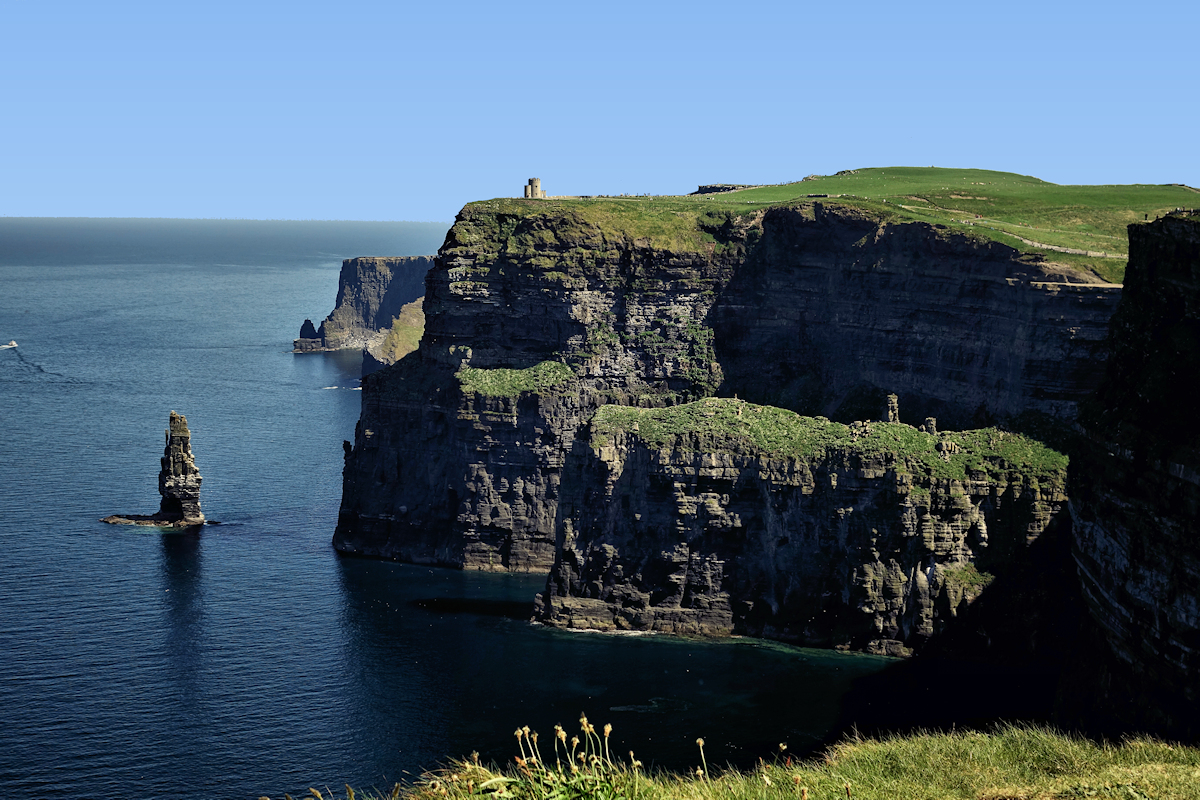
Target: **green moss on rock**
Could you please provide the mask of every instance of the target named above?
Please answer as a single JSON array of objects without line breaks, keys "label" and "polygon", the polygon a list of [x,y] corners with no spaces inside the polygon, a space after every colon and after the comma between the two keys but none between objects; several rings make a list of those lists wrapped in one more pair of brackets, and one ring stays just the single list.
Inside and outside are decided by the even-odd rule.
[{"label": "green moss on rock", "polygon": [[515,397],[524,392],[549,392],[576,379],[570,366],[558,361],[544,361],[531,367],[523,369],[507,369],[503,368],[485,369],[466,367],[459,371],[456,376],[464,393],[473,393],[490,397]]}]

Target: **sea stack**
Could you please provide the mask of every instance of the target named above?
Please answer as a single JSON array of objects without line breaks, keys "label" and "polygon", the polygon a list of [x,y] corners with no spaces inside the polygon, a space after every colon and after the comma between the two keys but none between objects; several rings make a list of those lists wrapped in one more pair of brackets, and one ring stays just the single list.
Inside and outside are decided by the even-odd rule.
[{"label": "sea stack", "polygon": [[206,521],[200,507],[200,486],[203,479],[196,468],[190,445],[190,434],[186,417],[171,410],[166,436],[166,442],[159,477],[159,492],[162,497],[159,511],[151,515],[113,515],[103,518],[102,523],[186,527],[204,525]]},{"label": "sea stack", "polygon": [[190,445],[190,433],[185,416],[171,411],[159,478],[159,492],[162,496],[159,512],[156,516],[164,520],[178,521],[187,525],[203,524],[205,519],[200,507],[200,486],[203,479],[196,468]]}]

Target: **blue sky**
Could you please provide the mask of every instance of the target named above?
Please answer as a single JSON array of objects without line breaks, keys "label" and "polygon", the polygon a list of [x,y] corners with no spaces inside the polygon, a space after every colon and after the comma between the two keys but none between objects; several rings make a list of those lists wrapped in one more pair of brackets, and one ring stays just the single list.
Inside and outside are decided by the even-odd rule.
[{"label": "blue sky", "polygon": [[1184,183],[1200,187],[1200,63],[1196,42],[1200,4],[1170,0],[1140,7],[1124,3],[910,3],[508,2],[71,3],[6,0],[0,8],[0,215],[449,220],[466,201],[517,194],[528,177],[539,176],[550,194],[686,193],[707,182],[775,183],[856,167],[902,165],[970,166],[1031,174],[1056,183]]}]

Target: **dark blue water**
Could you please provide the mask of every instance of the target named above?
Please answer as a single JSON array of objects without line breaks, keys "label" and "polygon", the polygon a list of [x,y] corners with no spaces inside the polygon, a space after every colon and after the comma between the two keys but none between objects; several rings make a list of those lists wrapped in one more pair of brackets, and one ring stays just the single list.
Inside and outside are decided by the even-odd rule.
[{"label": "dark blue water", "polygon": [[[309,785],[384,786],[474,750],[498,760],[516,753],[512,731],[525,723],[548,734],[556,722],[573,729],[580,712],[613,725],[616,744],[647,762],[681,767],[696,762],[694,739],[705,736],[709,762],[747,761],[785,741],[796,751],[827,734],[851,679],[880,669],[884,660],[743,641],[704,643],[661,637],[617,637],[552,631],[523,622],[540,578],[457,572],[338,557],[330,545],[340,495],[341,441],[352,437],[360,400],[357,359],[339,354],[294,356],[289,345],[304,317],[321,318],[332,307],[341,257],[368,254],[424,254],[438,248],[447,226],[402,223],[284,223],[0,219],[0,344],[14,338],[20,347],[0,351],[0,785],[13,797],[244,798],[300,792]],[[152,513],[157,507],[156,477],[168,412],[185,413],[203,482],[203,510],[222,525],[189,534],[102,524],[97,519],[112,513]]]}]

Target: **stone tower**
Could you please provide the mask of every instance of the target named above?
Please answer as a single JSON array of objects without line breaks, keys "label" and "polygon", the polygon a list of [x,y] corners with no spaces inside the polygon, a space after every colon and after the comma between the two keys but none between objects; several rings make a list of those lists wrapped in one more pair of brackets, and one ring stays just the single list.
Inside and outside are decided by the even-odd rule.
[{"label": "stone tower", "polygon": [[524,197],[527,198],[541,199],[546,197],[546,193],[541,187],[540,178],[532,178],[528,180],[527,184],[524,188]]}]

